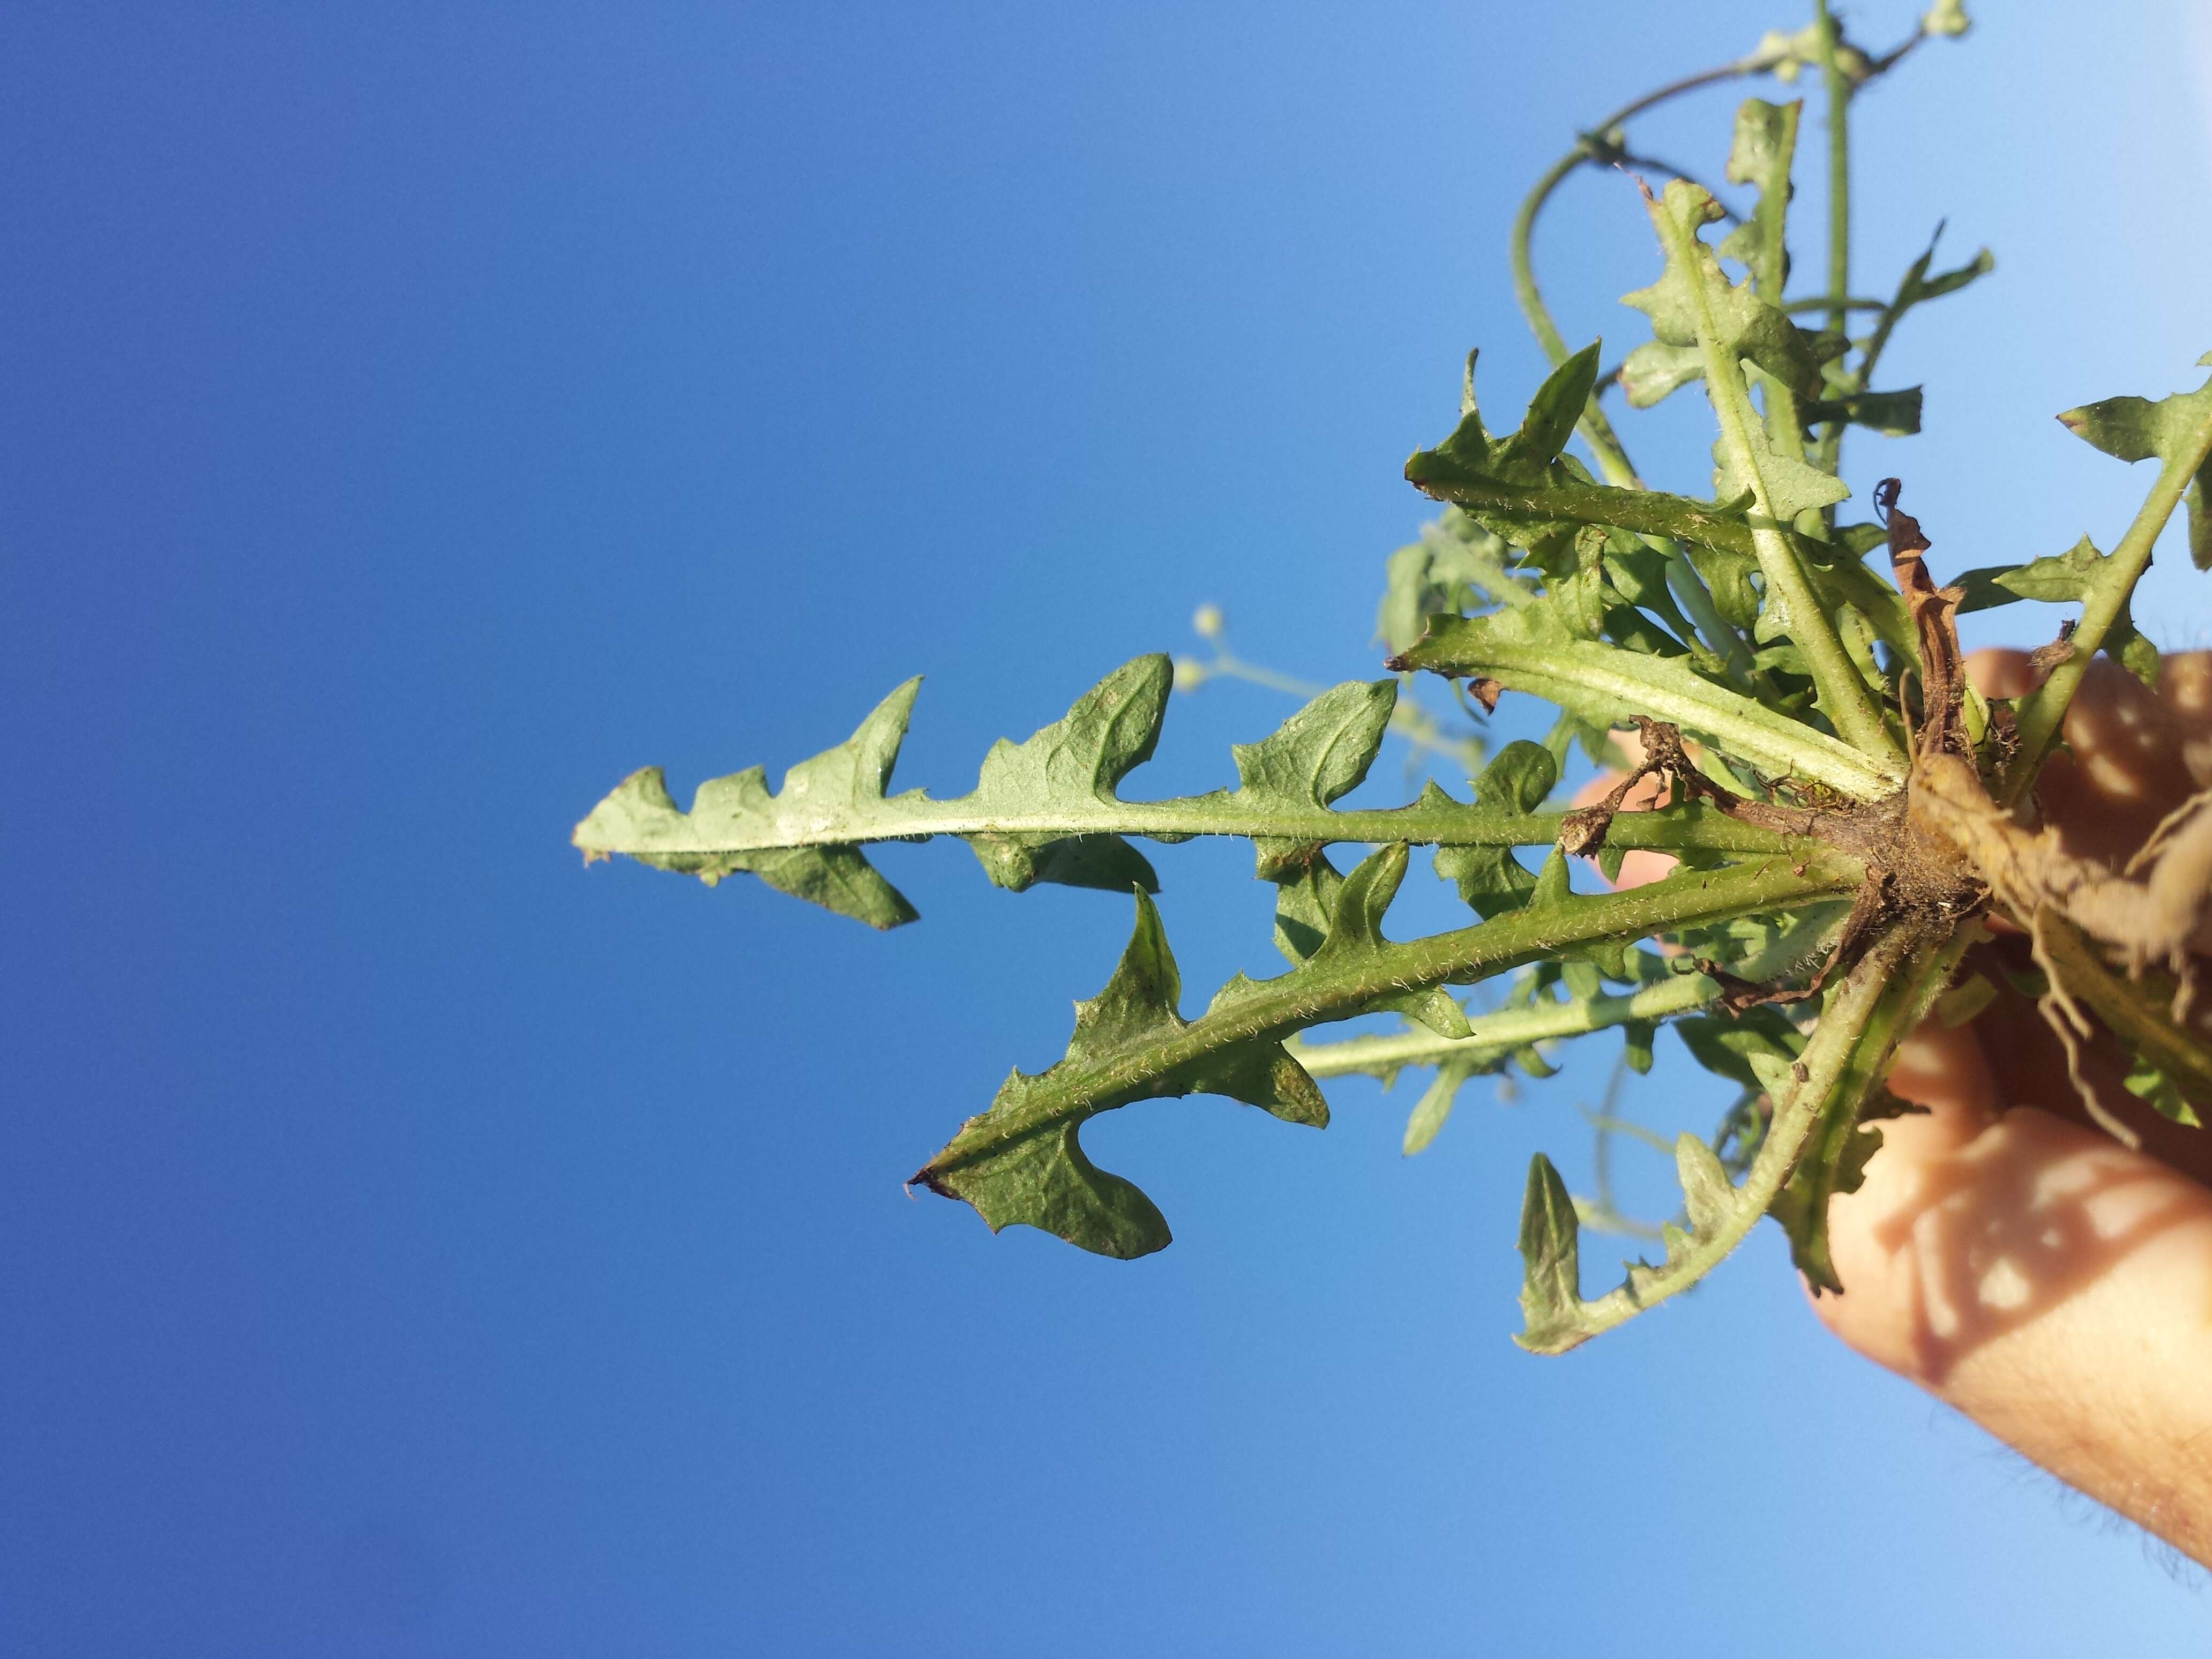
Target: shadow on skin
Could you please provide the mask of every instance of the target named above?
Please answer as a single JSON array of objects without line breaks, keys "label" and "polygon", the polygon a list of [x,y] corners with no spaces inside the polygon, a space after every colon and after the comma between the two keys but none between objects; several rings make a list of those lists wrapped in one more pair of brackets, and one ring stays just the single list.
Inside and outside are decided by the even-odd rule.
[{"label": "shadow on skin", "polygon": [[[2081,1071],[2103,1109],[2140,1134],[2142,1151],[2130,1151],[2094,1127],[2070,1083],[2064,1049],[2014,978],[2033,965],[2025,939],[1993,919],[2000,936],[1970,951],[1961,975],[1980,972],[1997,998],[1958,1030],[1927,1021],[1900,1049],[1888,1085],[1929,1113],[1887,1121],[1861,1190],[1831,1201],[1831,1252],[1845,1292],[1814,1300],[1822,1322],[1856,1351],[1925,1388],[2061,1480],[2212,1566],[2212,1131],[2170,1123],[2124,1088],[2128,1057],[2102,1030],[2084,1048]],[[2037,803],[2070,853],[2122,865],[2170,809],[2212,781],[2212,653],[2168,653],[2156,696],[2108,661],[2092,663],[2064,725],[2070,751],[2054,756],[2038,782]],[[2036,678],[2026,653],[1977,652],[1966,668],[1984,696],[2017,697]],[[1619,884],[1632,887],[1662,873],[1644,854],[1631,854]],[[1613,781],[1601,777],[1576,799],[1585,805]],[[2212,974],[2199,1004],[2212,1009]]]},{"label": "shadow on skin", "polygon": [[[1819,1298],[1815,1311],[1834,1333],[1864,1355],[1923,1386],[2063,1480],[2204,1563],[2212,1559],[2212,1190],[2156,1157],[2129,1150],[2080,1121],[2062,1056],[2023,999],[2008,999],[1958,1031],[1925,1025],[1901,1051],[1890,1085],[1931,1113],[1889,1121],[1861,1190],[1832,1202],[1830,1241],[1845,1293]],[[2149,1110],[2121,1087],[2112,1057],[2093,1052],[2085,1068],[2102,1098],[2142,1122]],[[2151,1120],[2176,1136],[2207,1135]]]},{"label": "shadow on skin", "polygon": [[2031,1107],[2011,1113],[1962,1146],[1917,1165],[1912,1192],[1867,1233],[1866,1243],[1891,1260],[1890,1280],[1909,1279],[1899,1333],[1910,1346],[1909,1374],[1939,1389],[1972,1351],[2036,1319],[2101,1280],[2152,1239],[2207,1214],[2178,1183],[2110,1140],[2083,1146],[2076,1130]]},{"label": "shadow on skin", "polygon": [[[1926,1388],[2051,1473],[2203,1563],[2212,1564],[2212,1131],[2169,1123],[2124,1088],[2128,1057],[2103,1030],[2086,1047],[2081,1070],[2103,1107],[2141,1134],[2143,1150],[2133,1152],[2093,1127],[2069,1081],[2063,1048],[2010,977],[2032,964],[2017,933],[1975,947],[1967,963],[1999,989],[1997,1000],[1959,1030],[1926,1023],[1900,1050],[1889,1085],[1930,1113],[1887,1122],[1863,1188],[1831,1204],[1831,1246],[1845,1292],[1815,1303],[1823,1322],[1859,1352]],[[2093,665],[2065,726],[2071,753],[2054,757],[2038,787],[2038,804],[2072,851],[2121,864],[2168,810],[2212,779],[2212,654],[2177,653],[2165,658],[2158,697],[2105,661]],[[2031,680],[2021,653],[1980,653],[1967,667],[1986,695],[2017,695]]]}]

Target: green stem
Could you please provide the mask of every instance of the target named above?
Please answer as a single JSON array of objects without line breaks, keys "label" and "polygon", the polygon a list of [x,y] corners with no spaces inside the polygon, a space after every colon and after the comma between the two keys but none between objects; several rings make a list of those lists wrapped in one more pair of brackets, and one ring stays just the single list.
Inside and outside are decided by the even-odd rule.
[{"label": "green stem", "polygon": [[2000,805],[2014,805],[2031,786],[2086,672],[2149,563],[2155,542],[2212,448],[2212,405],[2209,407],[2164,460],[2157,480],[2122,540],[2098,568],[2094,584],[2084,596],[2082,615],[2069,640],[2073,651],[2017,708],[2017,746],[2000,793]]},{"label": "green stem", "polygon": [[[1561,158],[1539,179],[1517,211],[1510,239],[1509,257],[1516,299],[1538,342],[1555,366],[1571,355],[1540,292],[1533,267],[1533,232],[1537,218],[1560,184],[1580,165],[1607,161],[1608,155],[1586,136],[1572,152]],[[1723,660],[1732,678],[1745,690],[1763,684],[1747,643],[1720,615],[1704,581],[1677,545],[1661,537],[1644,532],[1641,538],[1667,558],[1667,582],[1709,648]],[[1603,386],[1594,388],[1577,425],[1604,477],[1615,487],[1638,490],[1645,488],[1599,401]],[[1714,83],[1767,70],[1771,64],[1753,56],[1677,80],[1617,109],[1593,130],[1601,137],[1640,113],[1679,95]],[[1682,178],[1689,176],[1662,162],[1650,163]]]},{"label": "green stem", "polygon": [[1966,950],[1978,938],[1985,936],[1970,921],[1939,939],[1924,937],[1904,969],[1894,975],[1887,994],[1856,1040],[1840,1075],[1841,1080],[1827,1116],[1845,1121],[1845,1133],[1856,1128],[1865,1098],[1887,1074],[1897,1046],[1927,1013],[1948,984]]},{"label": "green stem", "polygon": [[1712,503],[1656,490],[1574,483],[1530,485],[1510,484],[1453,463],[1441,450],[1418,453],[1407,464],[1407,479],[1432,498],[1461,506],[1478,514],[1514,515],[1535,520],[1560,520],[1622,529],[1649,539],[1675,539],[1729,553],[1755,554],[1753,531],[1741,519],[1717,513]]},{"label": "green stem", "polygon": [[1531,244],[1534,222],[1551,196],[1566,178],[1592,156],[1587,146],[1580,144],[1554,162],[1539,179],[1517,210],[1509,239],[1509,258],[1516,299],[1536,339],[1555,368],[1571,356],[1540,291],[1534,272]]},{"label": "green stem", "polygon": [[[1828,225],[1827,293],[1832,298],[1826,318],[1829,329],[1838,334],[1847,331],[1848,313],[1844,299],[1850,292],[1850,217],[1849,112],[1852,89],[1838,60],[1839,33],[1828,0],[1815,0],[1815,20],[1821,70],[1827,103],[1828,168]],[[1837,471],[1845,423],[1833,421],[1825,425],[1817,447],[1820,460],[1826,471]]]},{"label": "green stem", "polygon": [[[1293,1048],[1316,1078],[1361,1073],[1388,1078],[1403,1066],[1485,1060],[1544,1039],[1577,1035],[1638,1021],[1661,1021],[1707,1005],[1722,994],[1720,984],[1702,974],[1674,973],[1665,960],[1646,951],[1628,957],[1633,975],[1644,981],[1628,994],[1595,997],[1564,1003],[1539,1003],[1470,1016],[1478,1027],[1469,1038],[1447,1039],[1421,1028]],[[1762,984],[1786,975],[1819,953],[1843,920],[1845,906],[1808,906],[1762,951],[1729,967],[1738,978]]]},{"label": "green stem", "polygon": [[1667,584],[1711,652],[1727,662],[1740,689],[1755,691],[1762,683],[1743,638],[1721,617],[1706,586],[1679,544],[1683,542],[1744,553],[1752,552],[1751,531],[1741,520],[1713,514],[1711,504],[1652,489],[1635,482],[1613,487],[1573,483],[1548,485],[1513,485],[1453,465],[1440,452],[1430,451],[1415,455],[1407,467],[1407,479],[1431,497],[1481,514],[1500,514],[1611,526],[1632,532],[1666,560]]},{"label": "green stem", "polygon": [[[1673,1143],[1647,1126],[1604,1112],[1589,1112],[1585,1114],[1586,1121],[1602,1134],[1623,1134],[1638,1140],[1660,1152],[1671,1154],[1674,1149]],[[1609,1212],[1613,1207],[1609,1200],[1604,1206]],[[1659,1230],[1655,1227],[1650,1231],[1657,1237]]]},{"label": "green stem", "polygon": [[1685,275],[1684,288],[1704,360],[1707,391],[1734,472],[1751,485],[1754,512],[1750,531],[1753,551],[1767,583],[1769,605],[1779,603],[1783,630],[1797,644],[1811,672],[1819,702],[1843,740],[1864,754],[1876,768],[1902,781],[1905,763],[1794,550],[1752,431],[1759,418],[1751,404],[1741,367],[1724,344],[1701,270],[1700,255],[1706,253],[1692,227],[1663,205],[1652,213],[1670,258]]},{"label": "green stem", "polygon": [[[1832,313],[1838,307],[1838,302],[1832,295],[1823,294],[1784,302],[1779,308],[1788,313],[1794,314],[1816,310],[1828,310]],[[1863,297],[1847,297],[1840,303],[1843,310],[1879,312],[1888,309],[1893,301]]]},{"label": "green stem", "polygon": [[[1571,355],[1542,297],[1533,268],[1532,241],[1535,222],[1558,186],[1582,164],[1607,164],[1614,156],[1602,142],[1604,136],[1636,116],[1682,94],[1714,83],[1767,70],[1771,63],[1755,55],[1679,79],[1636,99],[1609,114],[1540,177],[1517,211],[1510,239],[1509,255],[1516,298],[1537,341],[1556,367]],[[1644,487],[1593,391],[1578,427],[1608,482],[1626,489]]]},{"label": "green stem", "polygon": [[1658,544],[1656,538],[1646,537],[1646,545],[1658,545],[1666,561],[1663,570],[1668,587],[1709,650],[1721,656],[1737,689],[1755,692],[1766,684],[1743,636],[1720,615],[1709,588],[1679,545],[1671,542]]},{"label": "green stem", "polygon": [[1292,1053],[1316,1079],[1354,1075],[1385,1075],[1407,1066],[1425,1066],[1465,1059],[1488,1060],[1538,1041],[1581,1035],[1639,1020],[1660,1020],[1700,1008],[1721,995],[1721,986],[1704,975],[1674,975],[1623,996],[1610,996],[1469,1015],[1475,1035],[1464,1039],[1446,1039],[1422,1028],[1318,1044],[1292,1044]]},{"label": "green stem", "polygon": [[1875,371],[1894,330],[1908,307],[1902,303],[1905,292],[1901,289],[1899,296],[1883,307],[1869,335],[1858,363],[1850,374],[1850,389],[1863,391],[1870,386]]},{"label": "green stem", "polygon": [[1595,1301],[1578,1301],[1539,1330],[1516,1340],[1540,1352],[1559,1353],[1620,1324],[1695,1284],[1729,1255],[1753,1227],[1786,1182],[1824,1111],[1840,1089],[1856,1085],[1862,1040],[1879,1026],[1887,1008],[1893,1027],[1904,1010],[1905,993],[1920,983],[1909,967],[1926,945],[1923,937],[1906,928],[1894,928],[1877,939],[1829,1000],[1799,1061],[1802,1072],[1796,1087],[1777,1101],[1774,1118],[1741,1187],[1725,1189],[1725,1207],[1689,1233],[1672,1231],[1667,1260],[1658,1267],[1633,1267],[1627,1282]]},{"label": "green stem", "polygon": [[1844,1291],[1828,1246],[1827,1213],[1868,1102],[1887,1072],[1898,1043],[1924,1016],[1952,978],[1961,953],[1981,932],[1972,923],[1956,927],[1943,944],[1918,952],[1906,970],[1898,975],[1888,994],[1857,1040],[1839,1080],[1808,1133],[1795,1168],[1786,1179],[1793,1214],[1777,1216],[1791,1235],[1794,1259],[1816,1291]]}]

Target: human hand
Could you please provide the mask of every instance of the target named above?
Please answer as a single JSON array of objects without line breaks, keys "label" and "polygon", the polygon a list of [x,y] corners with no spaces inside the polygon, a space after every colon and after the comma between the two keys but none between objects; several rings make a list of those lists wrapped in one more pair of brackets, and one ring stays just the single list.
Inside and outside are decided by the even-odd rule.
[{"label": "human hand", "polygon": [[[2127,1061],[2108,1036],[2085,1045],[2081,1069],[2105,1109],[2142,1136],[2133,1152],[2094,1127],[2069,1081],[2065,1053],[2028,998],[2009,989],[2003,969],[2032,965],[2016,935],[1978,948],[1971,960],[2001,992],[1972,1021],[1950,1030],[1931,1018],[1901,1048],[1888,1079],[1893,1092],[1929,1110],[1880,1125],[1884,1139],[1859,1191],[1831,1200],[1829,1247],[1845,1293],[1813,1298],[1815,1313],[1845,1343],[1954,1406],[2036,1463],[2212,1566],[2212,1131],[2168,1123],[2123,1087]],[[2038,802],[2071,852],[2123,866],[2169,810],[2212,779],[2212,653],[2167,655],[2157,696],[2108,661],[2093,664],[2065,724],[2071,752],[2055,755],[2039,781]],[[2026,653],[1979,652],[1967,671],[1985,696],[2014,696],[2033,684]],[[1636,852],[1623,863],[1622,886],[1657,878],[1673,860]],[[1625,805],[1649,806],[1661,787],[1651,779]],[[1576,802],[1601,796],[1611,780],[1600,778]]]},{"label": "human hand", "polygon": [[[1830,1204],[1830,1249],[1846,1292],[1814,1299],[1821,1322],[1856,1351],[1926,1388],[2039,1465],[2203,1563],[2212,1565],[2212,1130],[2168,1124],[2121,1086],[2126,1063],[2109,1036],[2088,1046],[2081,1070],[2102,1105],[2143,1138],[2136,1152],[2093,1127],[2069,1081],[2063,1048],[2026,997],[2008,993],[1956,1030],[1930,1018],[1900,1049],[1888,1084],[1929,1114],[1887,1121],[1862,1188]],[[2122,864],[2168,811],[2212,777],[2212,654],[2167,656],[2156,697],[2108,661],[2093,665],[2066,723],[2070,749],[2045,766],[2039,803],[2072,852]],[[2032,684],[2025,653],[1982,652],[1966,665],[1985,695],[2015,696]]]}]

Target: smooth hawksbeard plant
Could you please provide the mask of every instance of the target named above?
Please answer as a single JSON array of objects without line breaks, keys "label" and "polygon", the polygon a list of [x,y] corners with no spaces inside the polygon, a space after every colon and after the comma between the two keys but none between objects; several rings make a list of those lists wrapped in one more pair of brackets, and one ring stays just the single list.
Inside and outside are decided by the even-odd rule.
[{"label": "smooth hawksbeard plant", "polygon": [[[1444,511],[1390,566],[1382,615],[1393,677],[1330,689],[1235,757],[1237,787],[1177,799],[1124,800],[1124,781],[1154,752],[1175,672],[1164,655],[1112,672],[1055,724],[987,755],[975,790],[952,800],[888,788],[919,683],[892,690],[846,742],[791,769],[773,793],[760,767],[704,783],[685,812],[653,768],[628,777],[574,831],[588,859],[620,854],[713,884],[737,871],[878,928],[916,917],[861,850],[870,842],[959,836],[1001,887],[1058,883],[1136,894],[1130,943],[1050,1070],[1013,1076],[914,1177],[973,1206],[994,1229],[1024,1223],[1100,1254],[1133,1258],[1169,1243],[1167,1223],[1138,1186],[1091,1163],[1079,1135],[1095,1114],[1158,1097],[1215,1093],[1313,1127],[1329,1118],[1319,1078],[1434,1069],[1406,1132],[1408,1152],[1428,1144],[1467,1079],[1516,1068],[1542,1076],[1552,1042],[1614,1030],[1630,1068],[1648,1069],[1661,1024],[1740,1093],[1716,1136],[1675,1143],[1682,1211],[1618,1288],[1584,1298],[1577,1237],[1610,1206],[1575,1200],[1547,1157],[1533,1160],[1521,1219],[1525,1346],[1559,1352],[1692,1285],[1771,1214],[1815,1289],[1842,1291],[1825,1238],[1829,1197],[1854,1189],[1896,1103],[1881,1084],[1898,1042],[1932,1010],[1955,1024],[2004,996],[2034,998],[2072,1054],[2101,1027],[2133,1056],[2130,1090],[2180,1123],[2212,1097],[2212,1023],[2196,1015],[2189,956],[2212,881],[2212,791],[2183,806],[2124,870],[2069,855],[2035,817],[2035,784],[2088,663],[2101,650],[2150,683],[2158,654],[2130,621],[2129,599],[2165,524],[2185,500],[2194,561],[2212,565],[2212,386],[2154,402],[2123,396],[2059,416],[2096,448],[2158,468],[2143,507],[2109,554],[2093,545],[1936,582],[1893,479],[1850,520],[1838,460],[1848,429],[1917,430],[1920,391],[1875,387],[1882,352],[1905,313],[1987,273],[1988,252],[1940,275],[1924,253],[1885,299],[1850,291],[1848,179],[1851,99],[1929,39],[1966,31],[1956,0],[1934,6],[1911,40],[1877,57],[1845,41],[1823,0],[1809,27],[1637,100],[1584,133],[1529,195],[1512,232],[1516,290],[1554,368],[1515,431],[1494,435],[1475,405],[1472,356],[1458,425],[1405,471]],[[1571,354],[1543,305],[1529,258],[1534,223],[1560,181],[1591,164],[1667,179],[1646,201],[1662,262],[1653,284],[1626,297],[1653,337],[1602,373],[1596,345]],[[1631,147],[1626,124],[1662,100],[1726,79],[1817,75],[1827,100],[1828,254],[1822,292],[1788,298],[1790,180],[1802,105],[1750,99],[1738,111],[1724,177],[1747,193],[1743,212]],[[1249,839],[1275,900],[1282,975],[1231,981],[1191,1019],[1137,838],[1171,844],[1199,835]],[[1433,783],[1396,810],[1341,810],[1394,722],[1431,746],[1481,755],[1400,696],[1417,673],[1455,682],[1470,711],[1522,693],[1559,710],[1550,737],[1486,754],[1468,800]],[[1639,409],[1696,385],[1718,426],[1709,496],[1660,492],[1640,477],[1603,405],[1609,393]],[[2025,600],[2080,605],[2038,656],[2040,684],[2014,700],[1984,698],[1960,672],[1956,613]],[[1455,885],[1475,920],[1425,939],[1392,940],[1382,925],[1416,847]],[[1573,744],[1621,774],[1610,794],[1571,811],[1549,805]],[[1590,857],[1610,878],[1636,850],[1675,860],[1662,880],[1596,894],[1571,888],[1569,860]],[[1316,1028],[1376,1012],[1403,1016],[1402,1031],[1311,1042]],[[1506,975],[1508,994],[1477,1009],[1452,991]],[[2085,1089],[2089,1112],[2127,1135]]]}]

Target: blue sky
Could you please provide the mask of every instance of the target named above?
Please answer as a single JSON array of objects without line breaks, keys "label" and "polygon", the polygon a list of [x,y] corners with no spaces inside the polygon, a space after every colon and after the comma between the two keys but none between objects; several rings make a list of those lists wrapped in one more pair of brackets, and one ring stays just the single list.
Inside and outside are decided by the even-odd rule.
[{"label": "blue sky", "polygon": [[[739,879],[714,891],[633,867],[579,869],[568,828],[625,771],[659,763],[676,785],[828,747],[896,681],[928,672],[899,778],[953,793],[996,736],[1025,734],[1129,656],[1188,647],[1194,605],[1224,605],[1240,651],[1317,681],[1371,676],[1381,559],[1426,516],[1399,468],[1454,420],[1462,355],[1480,345],[1485,406],[1508,420],[1542,374],[1510,302],[1503,233],[1515,200],[1580,122],[1800,18],[1724,0],[1689,10],[1594,0],[1567,6],[14,7],[0,25],[0,676],[10,708],[6,1142],[0,1165],[0,1650],[36,1655],[1326,1654],[2169,1652],[2203,1640],[2204,1595],[1980,1435],[1826,1340],[1767,1236],[1695,1295],[1564,1361],[1514,1350],[1514,1212],[1532,1148],[1582,1164],[1589,1064],[1504,1106],[1476,1090],[1425,1158],[1397,1155],[1410,1091],[1345,1086],[1326,1135],[1202,1097],[1115,1114],[1086,1142],[1160,1202],[1176,1245],[1119,1265],[900,1187],[1012,1066],[1048,1064],[1127,934],[1127,903],[1097,892],[994,890],[959,847],[893,848],[880,860],[925,920],[884,938]],[[1859,286],[1887,284],[1948,214],[1947,251],[1995,247],[1997,275],[1900,332],[1890,376],[1930,387],[1923,437],[1854,440],[1853,482],[1902,473],[1941,571],[2117,536],[2146,480],[2069,439],[2049,416],[2093,397],[2176,389],[2211,339],[2207,146],[2181,6],[2146,2],[2123,16],[2053,3],[2001,6],[1861,101]],[[1612,303],[1656,269],[1631,186],[1593,173],[1567,188],[1540,249],[1567,334],[1632,344],[1641,319]],[[1163,911],[1193,994],[1273,959],[1248,853],[1196,844],[1159,852]],[[1146,790],[1210,788],[1290,705],[1221,683],[1176,702]],[[2201,579],[2167,557],[2137,613],[2162,645],[2212,639]],[[1717,173],[1735,92],[1656,118],[1638,139]],[[1656,476],[1701,489],[1705,438],[1688,398],[1636,441]],[[1670,1061],[1630,1103],[1653,1123],[1711,1123],[1713,1086]],[[1443,889],[1417,874],[1393,925],[1449,922]],[[1914,9],[1869,1],[1852,21],[1887,41]]]}]

